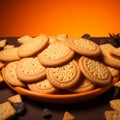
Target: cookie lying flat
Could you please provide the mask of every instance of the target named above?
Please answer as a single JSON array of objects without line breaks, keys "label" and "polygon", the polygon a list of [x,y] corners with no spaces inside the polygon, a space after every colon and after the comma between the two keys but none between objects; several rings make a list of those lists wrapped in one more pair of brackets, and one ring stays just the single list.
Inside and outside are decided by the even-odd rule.
[{"label": "cookie lying flat", "polygon": [[75,120],[74,114],[73,116],[70,112],[66,111],[65,112],[62,120]]},{"label": "cookie lying flat", "polygon": [[75,86],[71,87],[69,90],[74,93],[84,92],[92,90],[95,88],[95,85],[84,76],[82,76]]},{"label": "cookie lying flat", "polygon": [[61,65],[71,60],[74,55],[74,52],[70,49],[63,43],[61,41],[57,41],[55,42],[54,42],[50,44],[49,45],[46,49],[44,49],[39,55],[38,53],[38,58],[41,63],[46,66],[56,66]]},{"label": "cookie lying flat", "polygon": [[6,120],[10,119],[16,114],[16,110],[14,108],[10,103],[11,102],[6,101],[8,102],[5,102],[1,104],[0,105],[0,120]]},{"label": "cookie lying flat", "polygon": [[13,47],[15,48],[7,49],[0,51],[0,60],[3,61],[9,62],[19,60],[20,58],[18,54],[18,48],[17,47]]},{"label": "cookie lying flat", "polygon": [[14,95],[8,98],[8,101],[13,104],[15,103],[19,103],[22,102],[22,99],[20,94],[15,94],[17,95]]},{"label": "cookie lying flat", "polygon": [[108,70],[105,65],[100,62],[90,58],[82,56],[79,61],[79,65],[82,72],[85,76],[87,78],[92,82],[95,84],[102,86],[107,85],[111,83],[111,75],[109,71]]},{"label": "cookie lying flat", "polygon": [[87,56],[98,56],[100,54],[100,50],[99,46],[95,43],[89,40],[82,38],[76,39],[78,38],[74,39],[76,38],[69,38],[71,39],[67,39],[65,42],[72,50],[82,55]]},{"label": "cookie lying flat", "polygon": [[16,69],[16,73],[18,77],[21,81],[28,82],[35,82],[45,77],[46,71],[46,67],[43,66],[35,56],[35,58],[31,57],[27,58],[25,58],[21,59],[17,65]]},{"label": "cookie lying flat", "polygon": [[11,62],[7,64],[4,69],[2,73],[3,73],[3,76],[6,81],[13,86],[18,86],[23,87],[27,86],[19,79],[18,78],[16,75],[16,68],[17,62]]},{"label": "cookie lying flat", "polygon": [[57,88],[64,89],[70,88],[71,87],[77,83],[80,77],[81,73],[81,72],[76,61],[73,60],[66,64],[58,67],[53,67],[47,68],[47,77],[51,84]]},{"label": "cookie lying flat", "polygon": [[49,81],[47,80],[49,79],[44,79],[37,82],[31,83],[28,84],[28,88],[32,91],[38,93],[46,94],[47,93],[55,93],[57,90],[57,88],[53,87]]},{"label": "cookie lying flat", "polygon": [[27,42],[24,42],[18,49],[18,55],[21,57],[28,57],[36,54],[44,49],[48,43],[48,37],[44,35],[41,35],[41,36],[31,39]]},{"label": "cookie lying flat", "polygon": [[120,99],[115,99],[110,101],[110,106],[115,110],[119,112],[120,112]]},{"label": "cookie lying flat", "polygon": [[102,58],[104,62],[108,65],[116,68],[120,68],[120,52],[119,48],[116,48],[109,44],[102,44],[104,45],[100,45],[101,52],[102,54]]},{"label": "cookie lying flat", "polygon": [[106,120],[120,120],[120,112],[116,111],[105,111],[105,116]]}]

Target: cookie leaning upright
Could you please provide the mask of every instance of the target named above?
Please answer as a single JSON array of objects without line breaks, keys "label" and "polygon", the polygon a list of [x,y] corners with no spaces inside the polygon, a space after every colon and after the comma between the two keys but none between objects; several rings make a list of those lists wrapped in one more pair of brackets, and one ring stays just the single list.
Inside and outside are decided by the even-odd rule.
[{"label": "cookie leaning upright", "polygon": [[79,60],[79,65],[82,72],[85,76],[87,78],[93,83],[97,85],[102,86],[107,85],[111,83],[111,77],[112,79],[111,74],[112,73],[110,73],[105,65],[99,61],[97,61],[97,60],[82,56]]},{"label": "cookie leaning upright", "polygon": [[49,46],[40,53],[38,54],[38,58],[41,63],[46,66],[56,66],[61,65],[69,61],[73,58],[74,54],[74,52],[67,46],[62,42],[58,40],[58,41],[53,42],[50,44],[49,45]]},{"label": "cookie leaning upright", "polygon": [[24,58],[20,60],[16,67],[16,74],[19,79],[24,82],[35,82],[39,80],[40,80],[45,77],[46,71],[46,67],[43,66],[35,56],[35,58],[31,57],[27,58]]},{"label": "cookie leaning upright", "polygon": [[28,57],[36,54],[41,51],[47,46],[48,42],[48,37],[45,35],[41,35],[39,36],[34,38],[29,40],[30,41],[25,42],[21,45],[19,46],[18,51],[18,55],[21,57]]},{"label": "cookie leaning upright", "polygon": [[96,43],[86,39],[82,38],[77,38],[79,39],[75,38],[68,38],[70,39],[66,39],[64,42],[74,51],[82,55],[87,56],[94,56],[92,57],[97,56],[100,54],[100,49],[98,45]]}]

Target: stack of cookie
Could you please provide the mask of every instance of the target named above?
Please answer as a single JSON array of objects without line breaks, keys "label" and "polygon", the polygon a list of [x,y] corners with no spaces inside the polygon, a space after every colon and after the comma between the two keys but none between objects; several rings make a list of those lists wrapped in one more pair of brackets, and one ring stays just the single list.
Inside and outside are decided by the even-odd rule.
[{"label": "stack of cookie", "polygon": [[[99,45],[87,39],[81,38],[71,38],[66,35],[50,36],[44,35],[42,34],[33,38],[29,36],[24,36],[18,39],[19,44],[20,42],[20,47],[13,47],[8,49],[4,49],[0,51],[0,60],[6,64],[3,70],[2,75],[6,82],[7,82],[13,86],[23,87],[37,93],[45,93],[49,94],[60,93],[59,91],[66,90],[72,93],[84,92],[92,90],[98,87],[103,87],[108,85],[112,83],[112,78],[119,74],[120,62],[120,49],[116,48],[109,44]],[[111,59],[111,63],[110,60],[108,60]]]}]

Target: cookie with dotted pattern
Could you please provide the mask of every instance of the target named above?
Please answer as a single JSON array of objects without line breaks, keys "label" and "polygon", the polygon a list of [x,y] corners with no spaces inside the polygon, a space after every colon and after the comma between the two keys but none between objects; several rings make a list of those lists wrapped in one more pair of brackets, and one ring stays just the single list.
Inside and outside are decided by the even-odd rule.
[{"label": "cookie with dotted pattern", "polygon": [[24,82],[35,82],[45,77],[46,71],[46,67],[41,64],[37,58],[38,57],[32,58],[34,57],[28,57],[30,58],[25,58],[21,59],[17,65],[16,69],[16,73],[19,79]]},{"label": "cookie with dotted pattern", "polygon": [[46,75],[47,73],[47,77],[50,83],[57,88],[62,89],[67,89],[71,87],[77,83],[80,77],[81,73],[80,69],[79,68],[78,63],[74,60],[71,61],[63,65],[56,67],[48,67],[47,70]]},{"label": "cookie with dotted pattern", "polygon": [[85,76],[87,78],[93,83],[100,86],[104,86],[110,84],[111,82],[111,74],[108,70],[106,66],[102,63],[101,62],[94,59],[83,56],[79,59],[79,66],[82,72]]},{"label": "cookie with dotted pattern", "polygon": [[56,42],[51,42],[53,43],[49,44],[49,46],[40,53],[38,54],[38,58],[41,63],[46,66],[58,66],[63,64],[69,61],[73,58],[74,54],[74,52],[66,46],[63,42],[59,41],[54,41]]},{"label": "cookie with dotted pattern", "polygon": [[100,49],[98,45],[94,42],[84,38],[70,38],[64,41],[73,51],[74,51],[82,55],[87,56],[94,56],[92,57],[97,56],[100,54]]}]

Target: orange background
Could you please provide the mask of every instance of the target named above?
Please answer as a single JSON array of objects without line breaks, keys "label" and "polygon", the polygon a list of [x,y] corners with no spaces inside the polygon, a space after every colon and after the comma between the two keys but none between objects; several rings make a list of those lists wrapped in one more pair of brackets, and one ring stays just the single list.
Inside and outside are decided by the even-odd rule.
[{"label": "orange background", "polygon": [[0,0],[0,36],[17,36],[28,35],[35,36],[41,33],[51,35],[55,35],[59,34],[68,33],[69,36],[80,36],[85,33],[89,33],[91,36],[95,37],[108,36],[108,33],[120,33],[120,9],[119,11],[120,4],[120,0]]}]

